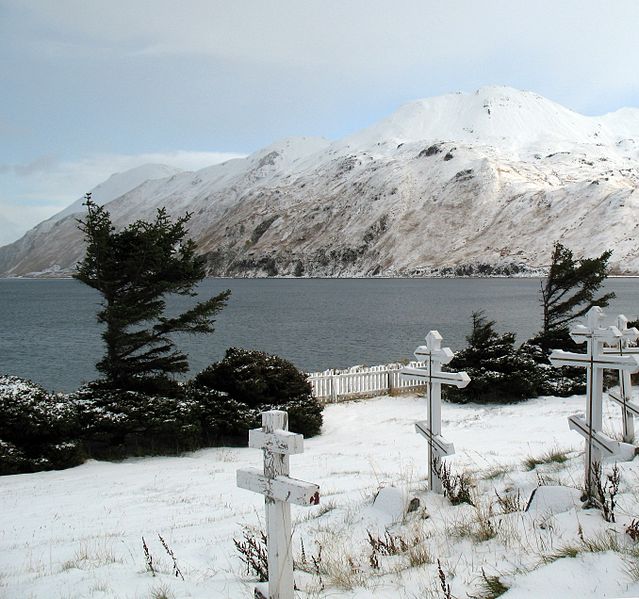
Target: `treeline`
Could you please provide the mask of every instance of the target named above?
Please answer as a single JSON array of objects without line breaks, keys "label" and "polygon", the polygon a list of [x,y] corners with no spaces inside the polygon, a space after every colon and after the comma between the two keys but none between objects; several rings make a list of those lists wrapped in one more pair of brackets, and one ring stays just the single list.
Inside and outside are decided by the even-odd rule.
[{"label": "treeline", "polygon": [[310,437],[320,432],[322,421],[322,407],[313,396],[306,376],[284,359],[259,352],[230,348],[223,360],[212,365],[186,383],[177,384],[165,393],[115,388],[103,380],[92,382],[69,394],[51,394],[32,382],[10,376],[0,376],[0,475],[70,467],[80,464],[88,458],[119,459],[129,456],[174,454],[216,445],[246,445],[248,429],[261,426],[260,413],[268,409],[288,410],[291,429]]}]

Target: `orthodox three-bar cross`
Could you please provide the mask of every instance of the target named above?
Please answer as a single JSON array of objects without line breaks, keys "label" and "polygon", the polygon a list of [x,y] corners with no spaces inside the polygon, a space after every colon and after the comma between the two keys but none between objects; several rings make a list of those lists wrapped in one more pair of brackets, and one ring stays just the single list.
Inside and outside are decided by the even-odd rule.
[{"label": "orthodox three-bar cross", "polygon": [[303,453],[303,436],[288,431],[288,414],[284,411],[272,410],[262,413],[262,428],[249,430],[249,447],[264,449],[264,472],[254,468],[241,469],[237,470],[237,483],[238,487],[265,495],[268,562],[268,599],[294,599],[291,516],[290,503],[307,506],[319,504],[319,487],[314,484],[295,479],[289,477],[289,455]]},{"label": "orthodox three-bar cross", "polygon": [[425,346],[419,346],[414,354],[417,359],[426,362],[424,368],[405,367],[400,372],[400,376],[408,379],[421,381],[427,385],[428,411],[428,420],[415,423],[416,431],[428,440],[429,490],[442,493],[442,485],[440,475],[440,466],[441,458],[454,454],[454,447],[452,443],[445,441],[441,435],[441,384],[451,385],[461,388],[465,387],[471,380],[465,372],[454,373],[441,371],[441,366],[450,362],[454,355],[450,348],[441,348],[442,337],[439,332],[434,330],[427,333]]},{"label": "orthodox three-bar cross", "polygon": [[[619,392],[612,391],[608,391],[608,397],[621,406],[622,412],[622,419],[623,441],[627,443],[634,443],[635,432],[634,427],[634,417],[639,415],[639,405],[632,402],[632,393],[631,372],[627,370],[619,370]],[[604,353],[618,355],[618,356],[639,354],[639,348],[635,347],[628,347],[628,344],[636,341],[639,336],[639,331],[635,328],[628,328],[628,319],[623,315],[617,316],[617,327],[622,335],[619,339],[615,347],[608,347],[604,348]]]},{"label": "orthodox three-bar cross", "polygon": [[584,354],[554,350],[550,356],[550,363],[556,367],[563,366],[582,367],[586,369],[587,377],[587,387],[586,394],[587,402],[585,418],[578,415],[569,417],[569,427],[585,437],[585,488],[587,497],[591,497],[597,481],[604,456],[610,457],[619,451],[619,444],[602,433],[602,413],[603,369],[614,369],[631,373],[639,370],[639,358],[631,355],[604,354],[604,344],[616,345],[622,337],[620,330],[614,326],[604,328],[602,324],[603,314],[601,308],[595,306],[591,308],[587,315],[587,326],[577,325],[569,334],[577,344],[586,342],[586,353]]}]

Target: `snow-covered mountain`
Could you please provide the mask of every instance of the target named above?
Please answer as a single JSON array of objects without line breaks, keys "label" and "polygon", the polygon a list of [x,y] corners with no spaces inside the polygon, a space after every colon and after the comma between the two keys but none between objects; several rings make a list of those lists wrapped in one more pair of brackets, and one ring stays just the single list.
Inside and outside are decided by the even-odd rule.
[{"label": "snow-covered mountain", "polygon": [[[190,231],[207,259],[210,274],[243,276],[266,275],[346,276],[517,273],[533,271],[546,264],[553,241],[560,240],[578,255],[593,256],[613,248],[612,264],[614,273],[639,274],[639,192],[639,109],[627,108],[599,117],[582,116],[538,95],[503,87],[486,87],[469,94],[458,93],[408,103],[380,122],[336,142],[315,138],[285,139],[246,157],[192,172],[183,172],[143,182],[107,203],[116,225],[153,216],[158,207],[165,206],[173,213],[193,212]],[[69,272],[84,251],[74,218],[66,216],[44,230],[42,223],[12,245],[0,248],[0,273],[11,276],[45,272]]]},{"label": "snow-covered mountain", "polygon": [[[181,172],[181,169],[162,164],[145,164],[120,173],[114,174],[91,190],[92,200],[99,205],[103,205],[135,188],[146,181],[151,180],[166,178]],[[49,226],[69,215],[82,213],[84,210],[83,205],[85,198],[81,197],[63,210],[43,222],[40,226],[49,222]]]},{"label": "snow-covered mountain", "polygon": [[[78,199],[61,211],[37,225],[17,241],[0,248],[0,276],[6,275],[9,268],[17,274],[24,274],[34,276],[63,276],[70,273],[70,268],[60,266],[61,261],[57,259],[59,244],[68,241],[79,258],[82,254],[82,248],[78,243],[78,232],[71,229],[77,225],[77,218],[83,214],[85,197]],[[144,182],[166,178],[181,172],[181,169],[161,164],[147,164],[119,173],[115,173],[90,191],[93,201],[100,205],[106,204],[132,190]],[[23,260],[29,261],[32,252],[36,252],[40,263],[45,265],[41,272],[26,271],[20,266]],[[60,221],[65,222],[59,229]]]}]

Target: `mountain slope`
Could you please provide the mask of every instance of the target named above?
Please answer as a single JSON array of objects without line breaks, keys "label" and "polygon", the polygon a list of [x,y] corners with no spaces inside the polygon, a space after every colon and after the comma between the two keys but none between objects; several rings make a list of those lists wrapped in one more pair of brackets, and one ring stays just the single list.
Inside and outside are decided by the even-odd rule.
[{"label": "mountain slope", "polygon": [[[559,239],[578,254],[591,256],[613,248],[612,265],[615,273],[639,274],[639,243],[636,238],[639,197],[639,109],[624,109],[598,118],[580,115],[533,93],[500,87],[485,87],[471,94],[453,94],[409,103],[377,124],[336,142],[315,138],[285,139],[249,156],[190,173],[182,173],[143,183],[107,204],[117,226],[138,218],[151,218],[158,207],[165,206],[174,214],[192,211],[191,233],[206,256],[210,274],[241,276],[272,275],[343,276],[532,273],[547,262],[552,243]],[[24,239],[0,249],[0,274],[19,275],[50,270],[67,272],[83,251],[74,220],[66,217],[30,245]]]},{"label": "mountain slope", "polygon": [[[22,274],[45,275],[66,274],[82,255],[83,249],[79,243],[76,219],[84,210],[83,196],[55,215],[40,223],[15,242],[0,248],[0,274]],[[159,164],[146,164],[121,173],[115,173],[90,191],[93,201],[100,205],[108,203],[145,182],[177,174],[182,170],[167,165]],[[33,268],[29,266],[35,261],[39,266]],[[64,225],[60,226],[61,221],[65,221]]]}]

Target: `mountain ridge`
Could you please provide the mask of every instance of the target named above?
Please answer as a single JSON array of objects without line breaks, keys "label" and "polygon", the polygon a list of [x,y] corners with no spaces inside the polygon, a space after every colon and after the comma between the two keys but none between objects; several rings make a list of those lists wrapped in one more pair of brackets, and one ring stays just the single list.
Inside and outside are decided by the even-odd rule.
[{"label": "mountain ridge", "polygon": [[[208,274],[219,276],[410,276],[517,274],[536,273],[547,263],[553,241],[560,240],[581,256],[593,256],[613,248],[612,267],[615,274],[639,274],[639,244],[636,239],[639,202],[639,109],[626,108],[598,117],[581,115],[532,92],[489,86],[468,94],[451,94],[408,103],[383,120],[338,141],[309,137],[282,139],[248,156],[198,170],[145,181],[106,203],[117,227],[139,218],[152,218],[157,208],[165,205],[171,214],[193,212],[189,230],[207,261]],[[67,217],[56,222],[49,232],[33,228],[21,240],[0,249],[0,272],[4,277],[69,273],[83,251],[79,232]]]}]

